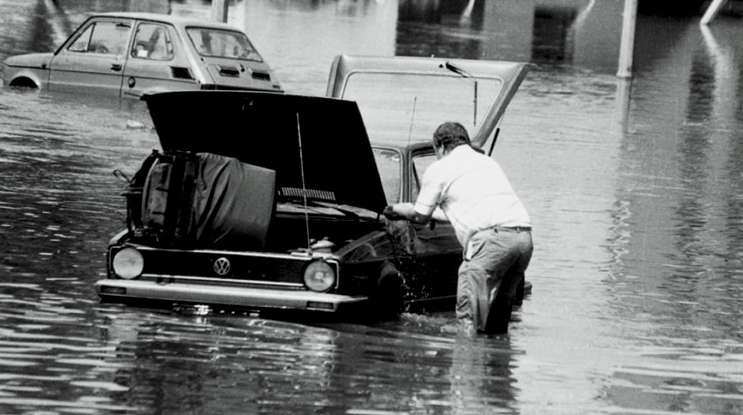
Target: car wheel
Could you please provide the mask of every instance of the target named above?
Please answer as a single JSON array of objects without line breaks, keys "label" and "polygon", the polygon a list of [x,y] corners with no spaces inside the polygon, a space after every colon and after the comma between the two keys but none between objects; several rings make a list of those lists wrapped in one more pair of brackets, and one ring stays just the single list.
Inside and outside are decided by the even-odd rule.
[{"label": "car wheel", "polygon": [[20,77],[14,79],[10,81],[9,85],[10,87],[19,88],[38,89],[38,85],[34,81],[29,78],[25,77]]}]

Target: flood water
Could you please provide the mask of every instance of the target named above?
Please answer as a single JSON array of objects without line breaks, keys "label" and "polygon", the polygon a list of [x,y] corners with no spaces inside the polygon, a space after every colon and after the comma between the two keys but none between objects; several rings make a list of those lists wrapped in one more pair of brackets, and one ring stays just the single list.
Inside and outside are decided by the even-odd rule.
[{"label": "flood water", "polygon": [[[494,1],[358,0],[254,0],[232,2],[229,22],[245,29],[288,91],[323,95],[329,64],[336,53],[436,56],[530,61],[535,64],[505,115],[496,153],[530,211],[534,223],[535,251],[527,277],[535,286],[505,336],[464,338],[445,328],[454,323],[453,313],[427,315],[405,314],[397,321],[372,324],[275,321],[253,316],[141,308],[99,303],[92,284],[105,275],[104,250],[108,239],[125,225],[121,182],[110,173],[116,168],[130,173],[158,143],[142,104],[0,89],[0,414],[199,413],[338,413],[359,414],[500,413],[743,414],[743,82],[743,20],[722,16],[705,31],[696,20],[641,16],[637,26],[634,79],[630,84],[615,78],[623,0],[500,0]],[[19,53],[52,51],[91,11],[135,10],[209,17],[208,2],[0,0],[0,60]]]}]

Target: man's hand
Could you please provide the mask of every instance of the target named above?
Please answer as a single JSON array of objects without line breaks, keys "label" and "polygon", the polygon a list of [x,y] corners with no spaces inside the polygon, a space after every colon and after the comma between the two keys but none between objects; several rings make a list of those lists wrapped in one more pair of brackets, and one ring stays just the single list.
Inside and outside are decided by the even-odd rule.
[{"label": "man's hand", "polygon": [[416,212],[412,203],[399,203],[385,207],[383,211],[384,216],[389,220],[405,220],[421,224],[427,223],[431,219],[431,215],[426,215]]},{"label": "man's hand", "polygon": [[395,211],[394,207],[390,205],[389,205],[384,208],[384,209],[382,213],[387,219],[392,220],[399,220],[406,219],[404,216]]}]

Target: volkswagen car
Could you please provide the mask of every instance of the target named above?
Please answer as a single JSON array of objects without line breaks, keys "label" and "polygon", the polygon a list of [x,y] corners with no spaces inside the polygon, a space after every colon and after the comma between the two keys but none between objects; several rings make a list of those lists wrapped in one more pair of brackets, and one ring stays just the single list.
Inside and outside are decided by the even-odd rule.
[{"label": "volkswagen car", "polygon": [[[380,214],[388,203],[415,201],[422,173],[436,159],[429,137],[439,122],[455,119],[471,127],[473,146],[491,154],[504,110],[528,70],[523,63],[396,57],[387,58],[338,56],[331,66],[327,97],[230,91],[167,92],[144,96],[161,144],[127,184],[127,227],[110,241],[107,252],[107,277],[95,283],[99,296],[110,301],[153,300],[177,303],[226,305],[261,310],[287,310],[338,313],[344,310],[371,310],[376,314],[453,307],[461,249],[450,224],[442,220],[423,225],[387,220]],[[175,191],[170,177],[184,178]]]},{"label": "volkswagen car", "polygon": [[54,52],[25,54],[8,58],[4,63],[3,82],[9,86],[35,88],[57,92],[139,98],[144,94],[172,90],[227,89],[258,90],[280,92],[281,86],[269,67],[244,32],[225,24],[151,13],[122,12],[95,14],[84,21]]}]

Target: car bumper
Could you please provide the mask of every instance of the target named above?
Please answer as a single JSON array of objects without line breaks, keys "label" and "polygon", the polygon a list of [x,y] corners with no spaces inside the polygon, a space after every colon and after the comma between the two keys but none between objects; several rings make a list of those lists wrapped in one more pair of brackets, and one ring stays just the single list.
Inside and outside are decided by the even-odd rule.
[{"label": "car bumper", "polygon": [[218,286],[177,283],[159,283],[150,281],[106,279],[96,282],[96,291],[101,298],[111,299],[167,301],[206,304],[216,304],[241,307],[321,311],[326,312],[336,312],[339,308],[349,305],[357,305],[367,302],[368,298],[335,294],[304,291]]}]

